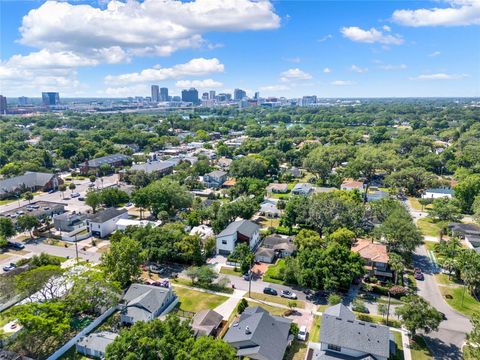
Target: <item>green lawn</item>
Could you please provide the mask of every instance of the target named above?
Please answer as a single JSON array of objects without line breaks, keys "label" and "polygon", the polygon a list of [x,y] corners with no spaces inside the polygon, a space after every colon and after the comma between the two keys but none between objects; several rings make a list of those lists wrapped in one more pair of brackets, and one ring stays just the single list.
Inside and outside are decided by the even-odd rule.
[{"label": "green lawn", "polygon": [[411,339],[410,351],[411,349],[412,360],[432,360],[433,358],[422,336],[416,336],[413,342]]},{"label": "green lawn", "polygon": [[0,205],[4,205],[17,201],[17,199],[2,199],[4,200],[0,200]]},{"label": "green lawn", "polygon": [[417,225],[421,232],[424,236],[429,236],[438,237],[442,228],[445,223],[446,222],[435,222],[430,218],[422,218],[417,220]]},{"label": "green lawn", "polygon": [[311,327],[309,332],[309,336],[308,340],[312,342],[319,342],[320,331],[321,327],[321,320],[322,320],[321,316],[315,315],[314,317],[314,321]]},{"label": "green lawn", "polygon": [[180,310],[191,312],[195,313],[202,310],[211,309],[215,308],[227,300],[228,298],[225,296],[216,295],[193,290],[180,287],[175,287],[175,292],[179,299],[179,306]]},{"label": "green lawn", "polygon": [[395,356],[392,356],[392,360],[403,360],[404,358],[403,350],[402,337],[401,333],[394,331],[396,332],[392,332],[396,348],[396,351]]},{"label": "green lawn", "polygon": [[[294,301],[297,305],[295,306],[298,308],[305,308],[305,302],[300,300],[292,300],[278,296],[271,295],[260,293],[252,292],[251,294],[251,298],[258,300],[259,300],[280,304],[285,306],[289,306],[288,305],[290,301]],[[248,293],[244,296],[248,298]]]},{"label": "green lawn", "polygon": [[270,313],[272,315],[279,316],[283,316],[284,313],[289,310],[281,308],[268,305],[251,301],[247,301],[249,307],[254,307],[258,306],[264,309]]},{"label": "green lawn", "polygon": [[235,269],[236,268],[225,267],[221,267],[220,272],[222,274],[229,275],[240,276],[242,275],[239,269],[238,268],[236,272]]},{"label": "green lawn", "polygon": [[413,209],[418,211],[422,211],[422,206],[418,200],[417,198],[412,197],[408,197],[408,200],[410,204]]},{"label": "green lawn", "polygon": [[285,267],[285,260],[283,259],[279,259],[274,265],[270,265],[267,270],[263,276],[263,281],[280,284],[284,284],[284,282],[280,274],[283,270]]},{"label": "green lawn", "polygon": [[440,286],[439,288],[447,303],[456,310],[470,317],[474,314],[480,313],[480,302],[475,299],[469,292],[468,290],[465,290],[464,297],[463,306],[462,303],[462,297],[464,290],[463,286],[457,287],[452,287]]}]

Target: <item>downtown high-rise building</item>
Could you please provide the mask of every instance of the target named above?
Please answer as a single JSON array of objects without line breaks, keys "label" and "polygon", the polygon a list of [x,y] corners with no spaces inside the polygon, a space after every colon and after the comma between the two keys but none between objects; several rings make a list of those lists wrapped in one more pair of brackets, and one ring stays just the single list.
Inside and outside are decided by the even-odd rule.
[{"label": "downtown high-rise building", "polygon": [[234,92],[234,101],[239,101],[246,97],[246,92],[244,90],[240,89],[235,89]]},{"label": "downtown high-rise building", "polygon": [[202,100],[209,100],[209,94],[208,92],[204,92],[202,95]]},{"label": "downtown high-rise building", "polygon": [[42,92],[42,101],[45,106],[55,106],[60,104],[59,92]]},{"label": "downtown high-rise building", "polygon": [[151,101],[154,103],[158,103],[160,101],[159,86],[157,85],[152,85],[151,88]]},{"label": "downtown high-rise building", "polygon": [[260,98],[260,94],[257,90],[257,92],[255,92],[254,99],[257,100]]},{"label": "downtown high-rise building", "polygon": [[160,101],[164,102],[169,101],[169,99],[168,88],[164,87],[160,88]]},{"label": "downtown high-rise building", "polygon": [[0,115],[3,115],[7,113],[7,100],[5,96],[1,95],[0,96]]},{"label": "downtown high-rise building", "polygon": [[197,104],[199,103],[198,90],[194,88],[190,88],[189,90],[182,90],[182,101],[185,102],[192,102],[193,104]]},{"label": "downtown high-rise building", "polygon": [[18,103],[20,106],[24,106],[28,104],[29,99],[27,97],[23,96],[19,97],[18,98]]},{"label": "downtown high-rise building", "polygon": [[216,94],[215,90],[210,90],[209,93],[209,99],[211,100],[215,100]]}]

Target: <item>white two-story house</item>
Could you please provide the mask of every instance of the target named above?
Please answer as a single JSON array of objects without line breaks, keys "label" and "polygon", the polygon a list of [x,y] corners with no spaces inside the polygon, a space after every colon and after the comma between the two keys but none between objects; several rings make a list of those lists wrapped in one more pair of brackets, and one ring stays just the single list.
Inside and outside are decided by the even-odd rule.
[{"label": "white two-story house", "polygon": [[216,248],[217,254],[226,255],[230,254],[235,248],[238,243],[244,242],[248,244],[252,250],[257,246],[260,239],[260,226],[249,220],[238,220],[231,223],[220,233],[216,237]]}]

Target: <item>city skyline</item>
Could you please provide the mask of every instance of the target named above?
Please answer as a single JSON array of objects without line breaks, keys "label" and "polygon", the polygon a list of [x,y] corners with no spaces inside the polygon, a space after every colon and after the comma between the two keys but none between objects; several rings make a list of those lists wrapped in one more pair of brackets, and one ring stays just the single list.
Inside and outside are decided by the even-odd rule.
[{"label": "city skyline", "polygon": [[471,0],[428,1],[411,3],[406,1],[384,2],[278,2],[239,0],[220,2],[201,0],[190,2],[145,0],[126,3],[112,1],[36,2],[26,1],[2,2],[2,56],[0,66],[0,93],[8,97],[39,97],[42,92],[60,92],[62,97],[118,97],[151,96],[151,85],[169,89],[171,95],[181,96],[182,90],[196,88],[199,94],[212,91],[234,94],[235,89],[243,89],[251,99],[258,90],[263,97],[274,96],[292,98],[313,95],[323,98],[348,97],[464,97],[480,96],[480,46],[478,39],[480,20],[480,2]]}]

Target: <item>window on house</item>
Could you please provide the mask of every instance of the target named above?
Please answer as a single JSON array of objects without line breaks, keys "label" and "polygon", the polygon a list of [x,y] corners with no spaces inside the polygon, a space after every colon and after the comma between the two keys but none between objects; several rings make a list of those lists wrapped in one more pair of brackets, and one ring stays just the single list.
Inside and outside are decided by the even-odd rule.
[{"label": "window on house", "polygon": [[226,240],[222,240],[222,244],[225,245],[227,244],[227,241]]},{"label": "window on house", "polygon": [[328,344],[328,349],[334,351],[341,352],[341,348],[342,347],[338,346],[332,344]]}]

